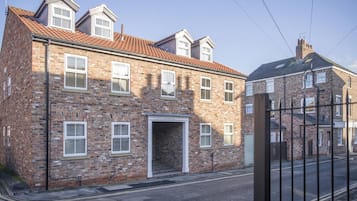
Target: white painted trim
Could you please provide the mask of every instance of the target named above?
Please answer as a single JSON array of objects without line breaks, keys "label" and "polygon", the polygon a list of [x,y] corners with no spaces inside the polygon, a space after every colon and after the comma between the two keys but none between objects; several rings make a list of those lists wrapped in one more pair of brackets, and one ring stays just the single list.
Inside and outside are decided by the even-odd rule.
[{"label": "white painted trim", "polygon": [[[212,145],[212,127],[211,123],[200,123],[200,148],[210,148]],[[210,138],[210,145],[202,145],[201,137],[203,136],[209,136]],[[210,127],[210,131],[209,135],[207,134],[202,135],[202,126],[205,126],[203,125],[208,125]]]},{"label": "white painted trim", "polygon": [[[88,142],[87,133],[87,122],[81,121],[64,121],[63,124],[63,135],[64,133],[63,140],[63,156],[67,158],[68,157],[86,156],[87,154],[87,146]],[[65,154],[65,141],[68,137],[67,136],[67,125],[70,124],[80,124],[84,125],[84,134],[83,138],[85,139],[85,153],[77,154]],[[75,139],[75,137],[74,137],[70,139]]]},{"label": "white painted trim", "polygon": [[[112,61],[111,74],[111,91],[112,93],[123,94],[130,94],[131,90],[131,68],[130,64],[121,62]],[[127,93],[126,91],[117,91],[113,90],[113,78],[119,78],[126,79],[130,80],[128,81],[129,87],[128,85],[128,89]],[[128,74],[129,72],[128,76],[122,76],[114,77],[113,75],[114,69],[113,71],[114,65],[120,65],[120,67],[124,66],[128,68]]]},{"label": "white painted trim", "polygon": [[[161,70],[161,76],[160,91],[160,96],[166,98],[172,98],[172,99],[176,98],[176,75],[175,71],[165,70]],[[174,78],[173,82],[174,90],[174,96],[163,95],[162,93],[163,87],[163,76],[164,78],[163,74],[164,72],[168,73],[172,73]]]},{"label": "white painted trim", "polygon": [[182,172],[184,173],[188,173],[189,171],[189,118],[187,117],[181,117],[164,115],[160,116],[156,115],[154,116],[150,116],[149,114],[148,119],[148,150],[147,157],[148,155],[147,162],[147,177],[150,178],[153,176],[152,169],[152,139],[153,135],[152,128],[153,128],[152,124],[156,122],[166,122],[183,123],[182,136]]},{"label": "white painted trim", "polygon": [[[200,79],[200,100],[203,101],[211,101],[212,99],[212,81],[210,77],[201,76]],[[208,90],[210,91],[210,99],[202,99],[201,89]],[[204,79],[208,79],[210,82],[210,87],[203,87],[202,84],[202,80]]]},{"label": "white painted trim", "polygon": [[[111,153],[114,154],[130,153],[131,149],[131,135],[130,122],[112,122],[112,127],[111,144]],[[113,145],[114,147],[113,139],[115,139],[116,138],[122,139],[124,138],[128,138],[129,140],[128,151],[113,151]],[[128,127],[128,137],[121,137],[123,136],[114,137],[114,126],[116,125],[127,125]]]},{"label": "white painted trim", "polygon": [[[234,85],[234,81],[232,81],[224,80],[224,102],[227,103],[233,103],[234,101],[234,89],[235,89]],[[225,95],[226,91],[228,93],[232,93],[232,101],[226,101],[225,99]],[[232,90],[227,90],[226,88],[226,84],[228,83],[232,84]]]},{"label": "white painted trim", "polygon": [[[64,78],[63,82],[65,90],[66,89],[85,90],[89,89],[88,88],[88,58],[86,56],[82,56],[70,54],[65,53],[64,56],[65,57],[64,62]],[[67,61],[68,57],[72,57],[84,59],[85,60],[85,64],[86,82],[86,86],[85,88],[77,87],[67,87],[66,84],[66,80],[67,66],[68,68]],[[79,71],[77,70],[69,70],[69,71],[77,73]]]},{"label": "white painted trim", "polygon": [[[234,132],[234,124],[232,123],[224,123],[224,129],[223,142],[224,146],[229,146],[234,145],[234,135],[235,137]],[[225,144],[224,137],[226,136],[230,136],[232,137],[232,141],[231,144]],[[232,126],[232,133],[226,133],[225,131],[225,127],[227,126]]]}]

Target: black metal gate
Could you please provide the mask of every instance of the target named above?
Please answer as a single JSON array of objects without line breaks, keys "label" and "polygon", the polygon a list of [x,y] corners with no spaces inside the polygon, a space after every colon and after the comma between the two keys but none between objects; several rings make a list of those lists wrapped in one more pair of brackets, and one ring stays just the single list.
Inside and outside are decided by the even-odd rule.
[{"label": "black metal gate", "polygon": [[[338,102],[334,102],[335,98],[333,93],[330,94],[330,103],[326,104],[320,104],[319,95],[318,91],[316,103],[308,106],[304,95],[302,106],[295,106],[291,100],[291,106],[283,108],[281,102],[279,108],[275,110],[270,109],[270,102],[268,94],[255,94],[254,109],[255,115],[254,126],[255,142],[254,159],[255,163],[254,170],[254,201],[287,200],[334,200],[339,196],[344,195],[343,200],[351,200],[351,185],[355,178],[357,182],[357,172],[351,176],[350,152],[353,151],[352,138],[352,128],[356,130],[355,123],[351,127],[352,107],[356,103],[351,101],[347,91],[344,101]],[[272,147],[271,138],[271,117],[270,112],[274,112],[279,126],[278,130],[280,139]],[[342,123],[336,122],[335,119],[337,112],[341,115]],[[287,141],[282,141],[282,128],[287,127],[284,139]],[[278,164],[273,169],[271,162],[274,159],[278,159]],[[283,154],[285,149],[288,156],[285,158]],[[341,187],[344,187],[344,193],[341,193]],[[320,111],[324,111],[324,115],[320,115]],[[309,112],[313,110],[313,116]],[[271,154],[277,151],[281,153]],[[284,161],[287,157],[289,161]],[[313,189],[314,193],[309,192]]]}]

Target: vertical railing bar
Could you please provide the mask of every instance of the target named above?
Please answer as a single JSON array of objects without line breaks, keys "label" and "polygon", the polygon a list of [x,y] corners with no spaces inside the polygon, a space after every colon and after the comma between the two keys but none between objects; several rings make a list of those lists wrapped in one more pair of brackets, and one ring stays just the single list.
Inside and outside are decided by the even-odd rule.
[{"label": "vertical railing bar", "polygon": [[[333,91],[331,91],[331,102],[330,109],[331,115],[331,120],[330,124],[331,128],[330,134],[331,134],[330,138],[331,154],[331,200],[333,201],[334,199],[334,114],[334,100]],[[340,107],[339,105],[338,107]]]},{"label": "vertical railing bar", "polygon": [[346,129],[347,127],[346,134],[346,141],[347,159],[346,166],[347,176],[346,174],[347,180],[347,201],[351,200],[350,199],[350,165],[350,160],[349,155],[350,157],[349,138],[349,104],[349,96],[348,91],[347,89],[346,96]]},{"label": "vertical railing bar", "polygon": [[316,132],[316,143],[317,161],[316,165],[317,171],[317,200],[319,201],[320,199],[320,169],[319,162],[320,164],[319,151],[319,123],[320,125],[319,111],[320,107],[319,105],[320,91],[318,87],[317,89],[317,94],[316,111],[316,127],[317,125]]},{"label": "vertical railing bar", "polygon": [[291,143],[290,141],[291,147],[291,201],[295,200],[294,199],[294,164],[293,160],[294,162],[293,153],[293,98],[291,98],[291,128],[290,127],[291,133]]},{"label": "vertical railing bar", "polygon": [[282,123],[282,106],[281,101],[280,99],[279,108],[279,147],[280,151],[279,158],[279,175],[280,179],[279,183],[280,193],[280,201],[282,201],[282,125],[281,127]]},{"label": "vertical railing bar", "polygon": [[303,200],[306,201],[306,155],[305,151],[306,147],[306,97],[304,94],[303,105]]}]

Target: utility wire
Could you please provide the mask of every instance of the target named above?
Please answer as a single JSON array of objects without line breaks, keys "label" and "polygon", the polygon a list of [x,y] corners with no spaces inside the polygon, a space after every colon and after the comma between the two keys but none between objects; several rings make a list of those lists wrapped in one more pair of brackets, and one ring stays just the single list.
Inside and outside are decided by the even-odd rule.
[{"label": "utility wire", "polygon": [[347,35],[344,35],[344,37],[336,43],[336,44],[332,49],[331,47],[330,51],[326,54],[329,55],[343,43],[356,29],[357,31],[357,25],[353,27],[350,31],[345,34]]},{"label": "utility wire", "polygon": [[270,17],[274,23],[276,28],[277,28],[280,34],[289,50],[292,55],[294,55],[294,53],[290,47],[287,41],[280,28],[273,16],[268,7],[265,1],[263,0],[262,1]]},{"label": "utility wire", "polygon": [[313,18],[314,4],[314,0],[311,0],[311,8],[310,19],[309,34],[309,42],[311,45],[311,38],[312,28]]},{"label": "utility wire", "polygon": [[[274,40],[260,25],[255,21],[244,7],[236,0],[232,0],[232,1],[246,16],[265,36],[266,34],[266,37],[270,39],[273,43],[274,44],[276,45],[277,44]],[[280,46],[279,47],[279,48],[282,52],[283,54],[284,52]]]}]

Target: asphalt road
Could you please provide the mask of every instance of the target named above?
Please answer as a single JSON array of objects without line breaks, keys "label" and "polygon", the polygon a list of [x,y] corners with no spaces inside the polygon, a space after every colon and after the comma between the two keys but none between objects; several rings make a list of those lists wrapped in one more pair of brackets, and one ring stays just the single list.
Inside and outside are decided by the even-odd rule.
[{"label": "asphalt road", "polygon": [[[223,178],[210,179],[186,183],[182,183],[135,190],[131,191],[118,192],[110,194],[84,198],[81,200],[104,201],[219,201],[253,201],[253,174],[249,173],[244,175],[227,175]],[[306,166],[306,200],[311,200],[315,199],[317,190],[316,185],[317,176],[316,171],[316,164]],[[320,196],[330,193],[331,187],[331,179],[330,162],[320,163]],[[346,183],[346,160],[335,160],[335,191],[345,187]],[[294,200],[303,200],[303,167],[296,166],[294,169]],[[285,168],[282,172],[282,200],[291,200],[291,168]],[[279,171],[272,169],[272,184],[271,189],[273,201],[279,200]],[[350,165],[351,169],[351,184],[357,181],[357,161],[352,160]]]}]

